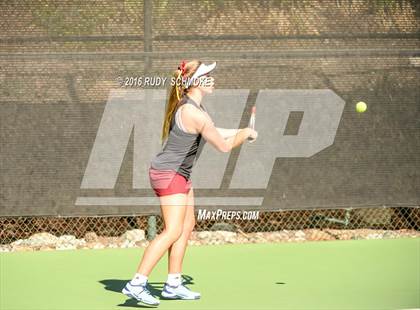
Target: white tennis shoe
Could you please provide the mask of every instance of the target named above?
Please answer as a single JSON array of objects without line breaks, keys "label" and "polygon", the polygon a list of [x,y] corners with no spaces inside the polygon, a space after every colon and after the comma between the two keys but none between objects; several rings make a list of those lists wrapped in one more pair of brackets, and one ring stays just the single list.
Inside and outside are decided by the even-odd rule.
[{"label": "white tennis shoe", "polygon": [[153,296],[152,296],[150,292],[147,288],[147,282],[143,284],[136,285],[132,285],[130,280],[123,289],[122,293],[131,298],[135,298],[135,299],[148,305],[159,305],[160,301]]},{"label": "white tennis shoe", "polygon": [[181,284],[177,286],[171,286],[167,283],[165,283],[164,288],[162,292],[162,296],[169,299],[182,299],[187,300],[200,299],[201,296],[200,293],[191,291],[190,289],[185,286],[185,285]]}]

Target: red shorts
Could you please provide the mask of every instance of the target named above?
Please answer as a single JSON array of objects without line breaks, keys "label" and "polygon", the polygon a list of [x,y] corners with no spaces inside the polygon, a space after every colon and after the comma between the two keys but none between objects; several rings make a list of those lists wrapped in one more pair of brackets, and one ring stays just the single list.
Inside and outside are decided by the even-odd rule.
[{"label": "red shorts", "polygon": [[161,196],[174,194],[181,193],[187,194],[191,188],[192,184],[191,180],[187,180],[184,176],[178,173],[174,170],[160,170],[149,167],[149,175],[150,183],[155,193],[158,197]]}]

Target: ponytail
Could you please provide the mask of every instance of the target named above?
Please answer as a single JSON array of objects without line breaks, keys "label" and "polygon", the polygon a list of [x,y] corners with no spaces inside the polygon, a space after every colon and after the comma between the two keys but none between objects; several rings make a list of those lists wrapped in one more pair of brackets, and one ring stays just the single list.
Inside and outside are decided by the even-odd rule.
[{"label": "ponytail", "polygon": [[182,80],[192,76],[202,62],[194,60],[187,63],[183,60],[178,69],[173,72],[173,78],[175,78],[175,83],[170,87],[169,92],[169,96],[166,108],[162,131],[161,140],[162,146],[169,135],[170,127],[174,115],[177,108],[183,97],[187,92],[188,88],[186,88]]}]

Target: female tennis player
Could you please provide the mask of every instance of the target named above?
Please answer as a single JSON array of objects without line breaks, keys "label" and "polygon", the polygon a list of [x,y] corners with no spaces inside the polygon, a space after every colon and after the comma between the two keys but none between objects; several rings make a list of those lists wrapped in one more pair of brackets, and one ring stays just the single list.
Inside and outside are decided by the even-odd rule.
[{"label": "female tennis player", "polygon": [[195,225],[194,206],[194,196],[192,184],[190,177],[193,167],[206,141],[221,152],[229,152],[240,145],[249,138],[256,139],[258,134],[252,128],[233,129],[216,128],[212,120],[202,102],[203,97],[214,91],[214,78],[209,75],[216,68],[216,63],[207,65],[197,60],[187,62],[183,61],[174,74],[176,83],[171,87],[163,125],[162,142],[167,141],[162,149],[150,162],[149,174],[151,186],[160,200],[161,211],[164,223],[164,229],[146,248],[136,273],[131,281],[127,283],[122,292],[128,296],[149,305],[159,305],[159,300],[152,296],[147,287],[148,276],[161,257],[168,251],[168,277],[162,292],[163,298],[178,299],[200,299],[200,293],[192,291],[183,284],[181,276],[183,259],[191,233]]}]

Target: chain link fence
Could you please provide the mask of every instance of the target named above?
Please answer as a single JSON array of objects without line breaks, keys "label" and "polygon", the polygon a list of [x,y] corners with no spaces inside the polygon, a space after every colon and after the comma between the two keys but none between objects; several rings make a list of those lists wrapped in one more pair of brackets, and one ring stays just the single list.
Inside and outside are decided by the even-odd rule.
[{"label": "chain link fence", "polygon": [[[111,89],[118,86],[115,80],[119,76],[168,73],[183,58],[197,57],[205,61],[218,60],[218,86],[228,88],[262,89],[267,88],[301,89],[330,88],[350,102],[366,98],[382,107],[375,112],[381,124],[389,116],[399,115],[399,108],[406,110],[419,102],[410,101],[418,89],[420,10],[419,1],[352,1],[348,0],[326,1],[189,1],[129,0],[120,2],[106,1],[92,5],[63,0],[59,6],[51,5],[54,1],[42,0],[36,6],[23,2],[3,2],[0,56],[1,104],[15,109],[36,104],[40,108],[51,102],[58,107],[76,107],[76,113],[72,114],[70,108],[49,118],[58,120],[54,130],[46,129],[59,134],[49,140],[35,140],[47,134],[31,136],[17,127],[16,119],[3,132],[4,157],[2,170],[1,203],[11,211],[30,208],[53,209],[57,201],[73,210],[74,197],[79,194],[80,176],[91,148],[91,138],[97,130],[87,127],[74,133],[75,141],[66,140],[65,148],[59,149],[64,139],[60,134],[60,115],[68,114],[82,121],[78,124],[93,123],[82,118],[92,112],[95,104],[104,103]],[[420,230],[420,209],[418,194],[413,207],[261,211],[257,220],[197,220],[195,231],[227,230],[248,233],[308,229],[350,229]],[[8,244],[40,232],[48,232],[57,236],[70,234],[82,239],[87,232],[94,232],[99,236],[119,236],[130,229],[142,229],[150,233],[150,216],[74,216],[58,217],[13,216],[0,217],[0,244]],[[402,141],[411,147],[401,153],[414,150],[417,140],[388,140],[390,133],[373,127],[370,135],[397,149],[395,142]],[[414,159],[399,154],[390,161],[398,163],[395,170],[401,170],[400,162],[417,165]],[[389,192],[402,192],[417,180],[413,174],[397,190],[383,186]],[[345,139],[340,154],[358,149],[359,139],[355,138],[352,145]],[[186,7],[194,14],[182,19],[177,12]],[[30,133],[46,121],[43,113],[41,120],[30,125]],[[353,132],[353,122],[343,123],[343,132]],[[35,153],[39,149],[49,150],[52,140],[57,144],[51,153]],[[156,233],[163,229],[162,217],[156,216]],[[386,154],[383,148],[371,154],[376,163],[377,154]],[[85,15],[76,14],[84,5],[89,6]],[[393,100],[397,109],[385,110]],[[125,167],[121,171],[124,176],[130,175]],[[353,161],[352,157],[341,161],[346,164]],[[337,166],[339,173],[343,175],[342,166]],[[61,191],[53,192],[59,183]],[[23,124],[30,124],[29,119],[24,119]],[[28,142],[19,138],[29,136]],[[417,166],[409,167],[415,173]],[[289,170],[300,167],[298,163]],[[361,197],[358,191],[354,197]],[[395,118],[392,123],[402,120]]]},{"label": "chain link fence", "polygon": [[[217,230],[238,231],[246,233],[263,232],[270,232],[282,230],[296,230],[316,228],[321,229],[339,229],[344,230],[365,229],[399,230],[404,229],[420,231],[420,207],[385,207],[381,208],[342,209],[314,210],[271,211],[259,213],[259,218],[254,220],[197,220],[195,231],[210,231]],[[114,216],[110,217],[6,217],[0,218],[0,244],[7,244],[20,239],[25,239],[36,233],[47,232],[57,236],[68,234],[73,235],[77,238],[83,238],[87,232],[94,232],[99,236],[116,237],[131,229],[140,229],[148,231],[148,216]],[[156,232],[161,232],[163,228],[163,222],[161,216],[156,216]]]}]

